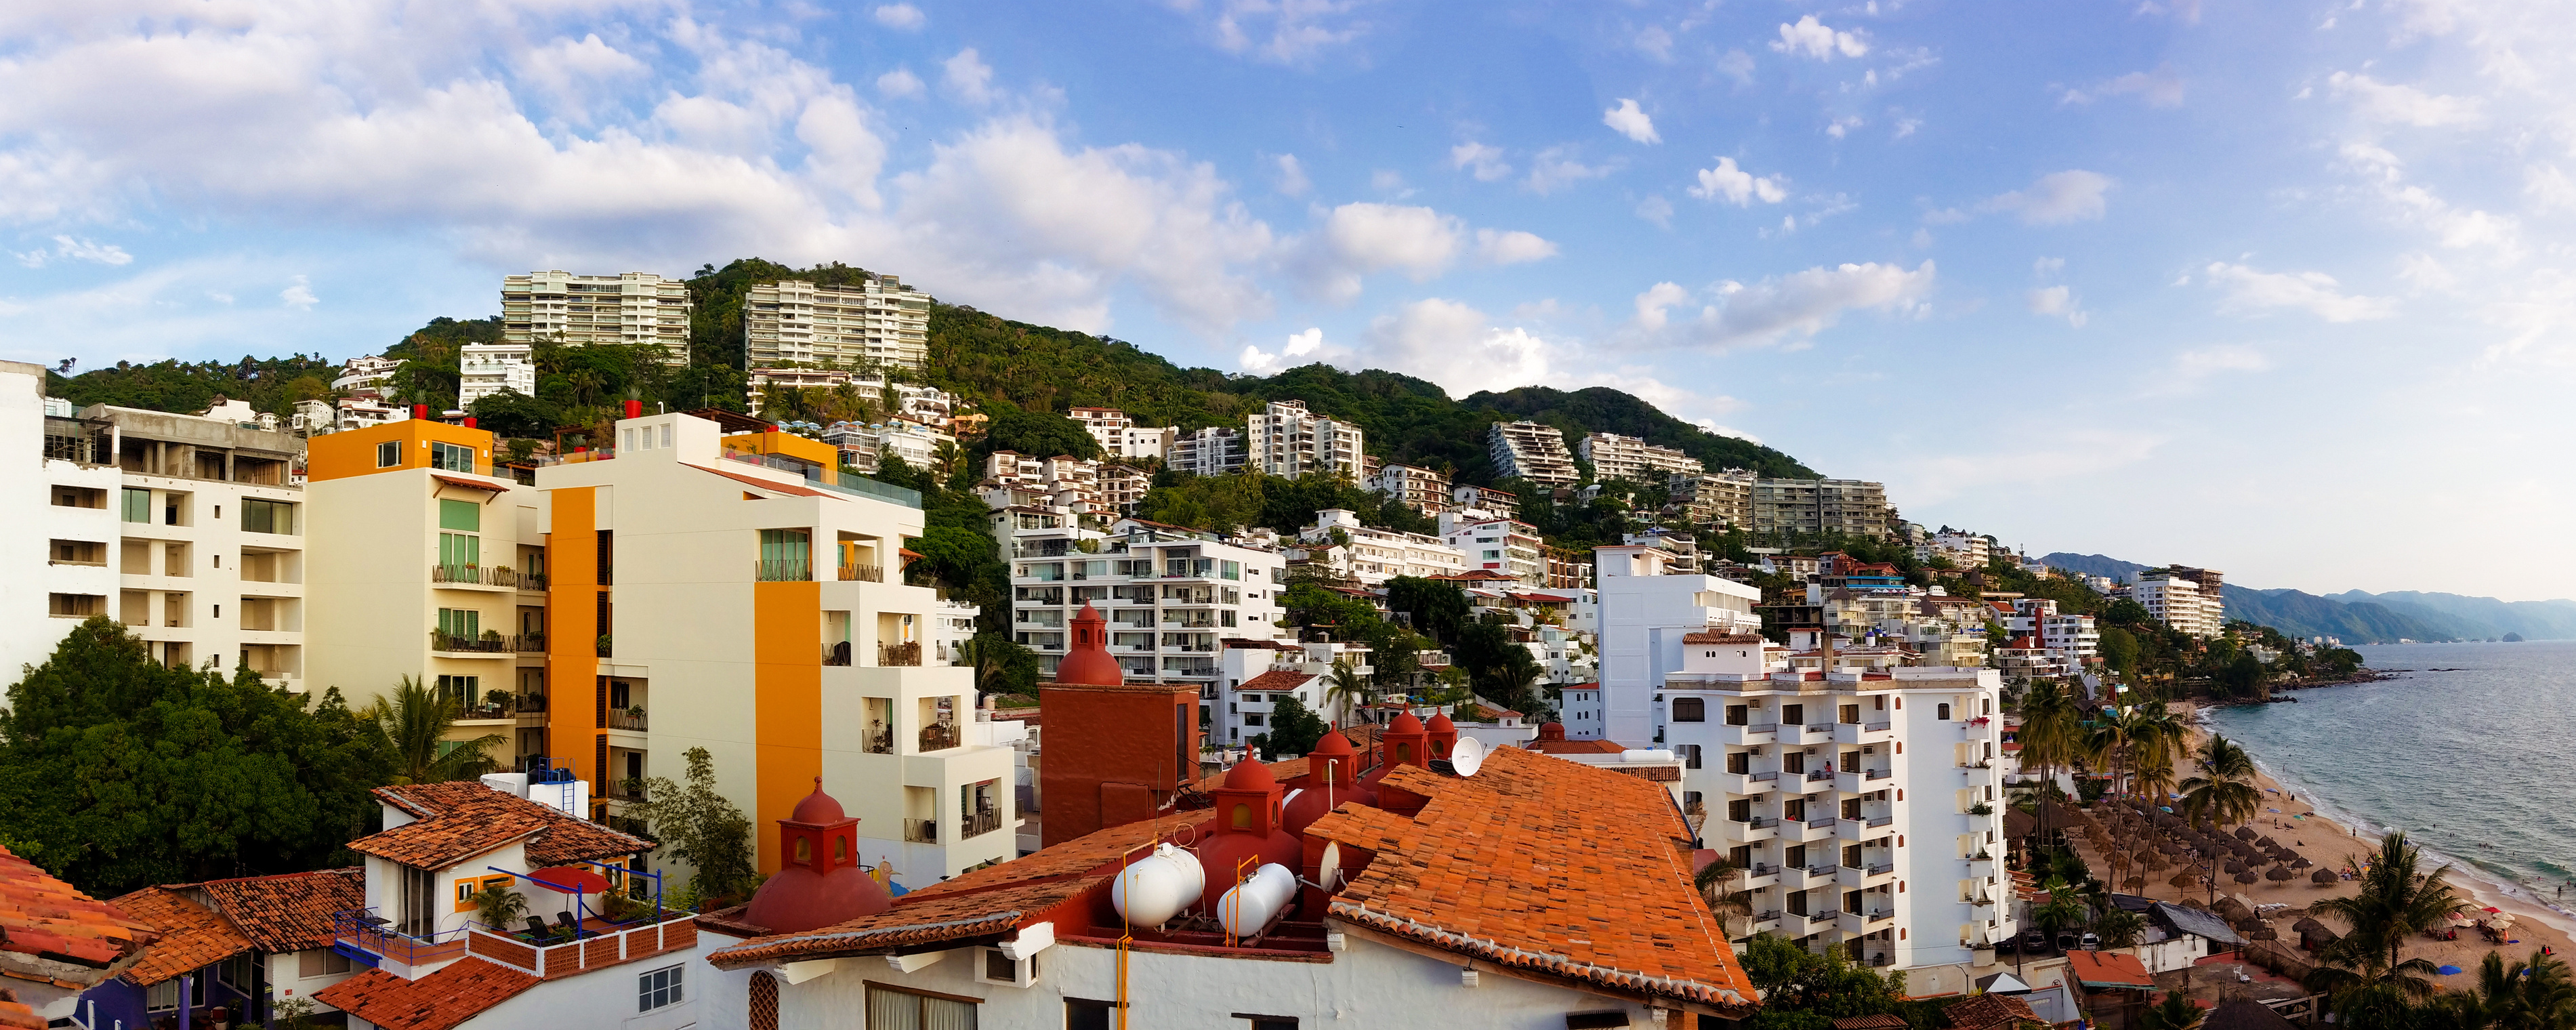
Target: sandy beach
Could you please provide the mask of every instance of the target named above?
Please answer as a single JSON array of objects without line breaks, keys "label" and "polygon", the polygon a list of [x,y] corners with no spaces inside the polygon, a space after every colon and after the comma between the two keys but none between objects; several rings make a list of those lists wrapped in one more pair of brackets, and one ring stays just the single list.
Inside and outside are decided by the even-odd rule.
[{"label": "sandy beach", "polygon": [[[2489,906],[2515,915],[2506,937],[2513,942],[2499,947],[2487,944],[2475,928],[2461,928],[2458,941],[2438,941],[2418,935],[2408,941],[2403,956],[2461,968],[2464,973],[2438,978],[2445,987],[2474,990],[2476,971],[2486,952],[2500,952],[2507,962],[2527,959],[2539,946],[2548,945],[2563,958],[2576,948],[2576,919],[2529,900],[2508,895],[2502,886],[2477,877],[2474,868],[2455,864],[2446,880],[2465,902],[2462,913],[2476,919]],[[2377,851],[2381,839],[2357,832],[2318,812],[2314,805],[2264,773],[2257,778],[2265,793],[2264,807],[2251,826],[2314,861],[2318,867],[2338,870]],[[2280,903],[2292,909],[2270,921],[2284,942],[2295,946],[2299,935],[2291,928],[2306,907],[2326,898],[2358,892],[2350,880],[2319,886],[2308,879],[2309,869],[2293,880],[2240,885],[2223,876],[2220,896],[2241,896],[2257,907]],[[2166,882],[2176,870],[2147,874],[2148,885],[2141,893],[2160,900],[2209,899],[2207,886],[2177,887]],[[2107,883],[2113,874],[2103,855],[2079,839],[2078,850]],[[2205,733],[2194,714],[2190,748],[2196,751]]]}]

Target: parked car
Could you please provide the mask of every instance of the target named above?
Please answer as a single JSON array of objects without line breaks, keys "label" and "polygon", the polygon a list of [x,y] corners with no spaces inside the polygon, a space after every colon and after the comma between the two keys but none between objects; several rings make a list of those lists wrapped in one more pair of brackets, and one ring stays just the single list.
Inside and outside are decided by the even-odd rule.
[{"label": "parked car", "polygon": [[2097,934],[2090,932],[2081,934],[2080,945],[2084,950],[2097,951],[2101,949],[2101,941]]},{"label": "parked car", "polygon": [[2060,931],[2056,937],[2056,946],[2061,951],[2067,951],[2074,950],[2078,941],[2077,935],[2072,931]]},{"label": "parked car", "polygon": [[2027,954],[2035,954],[2045,952],[2050,944],[2046,933],[2038,929],[2032,929],[2024,932],[2020,939],[2020,952]]}]

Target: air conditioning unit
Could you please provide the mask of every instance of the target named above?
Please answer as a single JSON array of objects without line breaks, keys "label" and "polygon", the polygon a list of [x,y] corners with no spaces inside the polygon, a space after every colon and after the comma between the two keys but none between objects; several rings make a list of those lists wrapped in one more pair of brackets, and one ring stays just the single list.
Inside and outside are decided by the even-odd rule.
[{"label": "air conditioning unit", "polygon": [[1804,748],[1804,754],[1810,755],[1814,755],[1818,753],[1818,747],[1810,747]]},{"label": "air conditioning unit", "polygon": [[1039,956],[1034,954],[1024,959],[1013,959],[999,948],[981,948],[981,961],[978,967],[976,980],[980,983],[1021,988],[1032,987],[1037,977]]}]

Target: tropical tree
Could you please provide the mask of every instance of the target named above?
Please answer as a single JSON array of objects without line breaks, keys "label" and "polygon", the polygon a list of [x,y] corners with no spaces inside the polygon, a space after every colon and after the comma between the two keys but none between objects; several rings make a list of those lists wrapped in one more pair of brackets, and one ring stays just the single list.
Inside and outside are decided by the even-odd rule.
[{"label": "tropical tree", "polygon": [[2158,1003],[2144,1010],[2140,1015],[2139,1025],[2146,1030],[2196,1030],[2202,1025],[2207,1013],[2180,991],[2168,991]]},{"label": "tropical tree", "polygon": [[1714,913],[1726,919],[1749,918],[1754,914],[1755,893],[1739,887],[1747,870],[1729,857],[1720,856],[1694,874],[1694,885]]},{"label": "tropical tree", "polygon": [[2200,774],[2181,783],[2186,810],[2194,820],[2209,819],[2220,825],[2245,822],[2261,808],[2262,792],[2254,782],[2256,770],[2251,759],[2241,747],[2216,734],[2212,734],[2204,742],[2197,759]]},{"label": "tropical tree", "polygon": [[1359,673],[1355,665],[1347,658],[1336,658],[1326,678],[1325,695],[1328,701],[1337,705],[1339,717],[1336,725],[1347,724],[1353,708],[1374,704],[1377,694],[1376,688],[1369,678]]},{"label": "tropical tree", "polygon": [[485,926],[499,932],[510,932],[511,925],[521,919],[529,909],[527,899],[505,882],[496,881],[487,885],[473,895],[472,902],[477,910],[477,918]]},{"label": "tropical tree", "polygon": [[395,784],[435,783],[471,779],[499,768],[490,751],[507,740],[496,733],[455,742],[447,739],[461,713],[460,701],[425,686],[418,677],[405,675],[392,695],[380,700],[365,713],[380,727],[394,771]]},{"label": "tropical tree", "polygon": [[957,645],[956,664],[973,668],[976,687],[979,695],[1014,693],[1037,681],[1037,664],[1035,652],[998,632],[983,632]]},{"label": "tropical tree", "polygon": [[659,777],[630,782],[643,800],[629,802],[628,815],[645,822],[664,848],[664,858],[688,863],[695,869],[690,885],[692,895],[707,901],[727,899],[746,893],[760,881],[753,857],[752,825],[742,811],[717,791],[710,750],[696,746],[683,753],[686,764],[686,786]]},{"label": "tropical tree", "polygon": [[2032,919],[2052,936],[2059,930],[2085,924],[2091,914],[2080,898],[2078,890],[2064,880],[2052,878],[2042,886],[2049,896],[2049,901],[2032,909]]},{"label": "tropical tree", "polygon": [[2476,993],[2446,990],[2436,1001],[2445,1003],[2447,1022],[2454,1026],[2500,1030],[2561,1030],[2576,1025],[2576,982],[2571,981],[2569,964],[2558,958],[2535,951],[2528,962],[2518,961],[2508,967],[2499,953],[2489,952],[2481,962]]},{"label": "tropical tree", "polygon": [[2320,965],[2305,981],[2310,989],[2325,992],[2339,1008],[2348,1004],[2362,1014],[2383,1013],[2391,1003],[2415,1001],[2433,995],[2438,967],[2423,958],[2404,959],[2402,951],[2409,936],[2439,924],[2461,903],[2447,882],[2448,865],[2427,874],[2419,870],[2419,852],[2400,831],[2385,838],[2374,861],[2366,866],[2348,858],[2346,866],[2360,886],[2358,894],[2324,899],[2311,907],[2310,914],[2346,923],[2349,932],[2317,953]]},{"label": "tropical tree", "polygon": [[[2083,749],[2076,700],[2056,680],[2043,680],[2033,684],[2023,693],[2020,704],[2022,723],[2019,733],[2022,763],[2039,768],[2043,777],[2042,795],[2045,799],[2054,770],[2071,766]],[[2042,839],[2049,840],[2048,805],[2040,807]]]},{"label": "tropical tree", "polygon": [[2108,908],[2093,919],[2089,929],[2100,938],[2106,948],[2126,948],[2138,943],[2146,928],[2146,921],[2140,914],[2114,906]]}]

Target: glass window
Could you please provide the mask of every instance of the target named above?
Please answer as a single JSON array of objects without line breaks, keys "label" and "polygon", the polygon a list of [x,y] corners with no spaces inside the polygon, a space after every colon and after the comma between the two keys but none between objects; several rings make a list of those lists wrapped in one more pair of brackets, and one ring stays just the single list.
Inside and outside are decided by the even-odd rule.
[{"label": "glass window", "polygon": [[639,975],[639,989],[638,1012],[648,1012],[686,1001],[683,991],[683,966],[675,965]]},{"label": "glass window", "polygon": [[479,566],[479,536],[465,533],[440,533],[440,565],[452,568]]},{"label": "glass window", "polygon": [[1694,697],[1678,697],[1673,700],[1673,719],[1677,722],[1705,722],[1705,699]]},{"label": "glass window", "polygon": [[476,502],[450,499],[441,499],[440,503],[440,529],[472,532],[479,532],[482,506]]},{"label": "glass window", "polygon": [[868,1011],[866,1025],[869,1030],[977,1030],[977,1006],[972,1002],[913,993],[870,983],[867,988]]},{"label": "glass window", "polygon": [[1234,561],[1223,561],[1222,566],[1222,578],[1229,580],[1241,580],[1241,563]]},{"label": "glass window", "polygon": [[253,498],[246,498],[242,504],[245,531],[290,535],[295,534],[294,503]]},{"label": "glass window", "polygon": [[452,638],[469,640],[479,638],[479,610],[438,609],[438,627],[440,632]]},{"label": "glass window", "polygon": [[387,468],[399,465],[401,460],[401,443],[393,441],[388,441],[378,444],[376,455],[376,463],[378,468]]},{"label": "glass window", "polygon": [[147,489],[133,488],[124,488],[121,497],[123,522],[146,523],[151,522],[151,491]]},{"label": "glass window", "polygon": [[431,468],[456,472],[471,473],[475,471],[475,448],[441,442],[431,442]]}]

